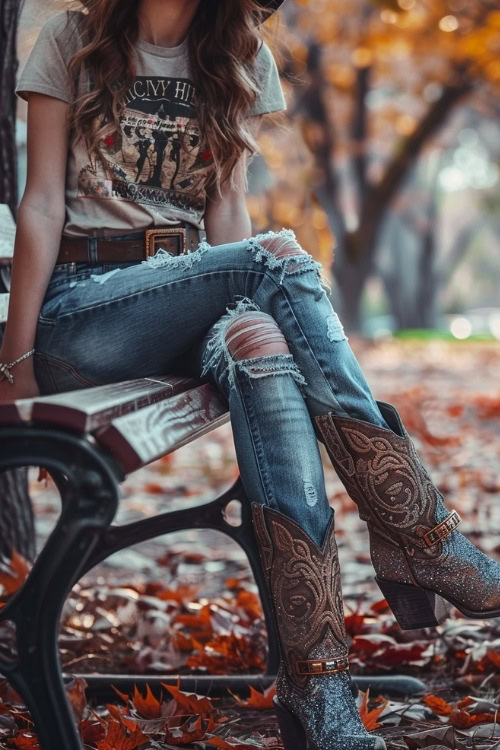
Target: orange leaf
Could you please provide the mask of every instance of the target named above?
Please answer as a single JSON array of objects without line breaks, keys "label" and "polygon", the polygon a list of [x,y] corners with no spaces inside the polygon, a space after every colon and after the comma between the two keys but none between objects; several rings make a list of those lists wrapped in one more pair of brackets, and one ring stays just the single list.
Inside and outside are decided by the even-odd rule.
[{"label": "orange leaf", "polygon": [[202,633],[206,633],[207,637],[211,637],[213,632],[211,620],[211,612],[209,604],[204,604],[202,608],[195,613],[178,614],[173,618],[173,622],[178,623],[193,628],[200,628]]},{"label": "orange leaf", "polygon": [[44,467],[39,467],[39,473],[37,479],[38,483],[44,480],[48,480],[49,476],[50,476],[46,468]]},{"label": "orange leaf", "polygon": [[258,619],[262,618],[263,614],[260,598],[256,593],[248,591],[242,589],[237,592],[236,601],[237,606],[242,608],[247,616],[252,620]]},{"label": "orange leaf", "polygon": [[184,652],[190,653],[195,650],[203,651],[203,645],[201,643],[191,636],[186,636],[180,631],[175,633],[174,634],[172,640],[177,650]]},{"label": "orange leaf", "polygon": [[193,599],[199,591],[200,587],[199,585],[192,585],[182,584],[173,589],[166,589],[162,587],[160,590],[152,594],[152,595],[161,600],[171,600],[183,604]]},{"label": "orange leaf", "polygon": [[115,721],[107,722],[107,728],[106,737],[97,743],[98,750],[134,750],[141,745],[146,743],[147,737],[143,734],[141,729],[136,725],[132,734],[127,734],[127,730],[123,723]]},{"label": "orange leaf", "polygon": [[486,656],[492,664],[499,668],[500,668],[500,653],[495,651],[490,650],[486,652]]},{"label": "orange leaf", "polygon": [[240,578],[231,577],[227,578],[226,578],[224,582],[225,586],[229,589],[240,589],[242,585],[242,582]]},{"label": "orange leaf", "polygon": [[146,483],[144,486],[144,491],[150,494],[163,494],[165,493],[165,489],[166,488],[161,485],[156,483],[150,482],[151,483]]},{"label": "orange leaf", "polygon": [[228,688],[228,692],[234,697],[238,705],[242,707],[265,710],[274,708],[273,697],[276,693],[274,682],[273,684],[263,691],[262,693],[251,686],[249,686],[250,692],[250,697],[247,699],[242,699]]},{"label": "orange leaf", "polygon": [[37,739],[36,735],[26,731],[22,731],[14,738],[9,739],[9,744],[15,747],[21,748],[23,750],[40,750],[40,746]]},{"label": "orange leaf", "polygon": [[492,419],[500,416],[500,398],[496,396],[490,396],[483,395],[475,397],[474,401],[477,408],[478,416],[482,419]]},{"label": "orange leaf", "polygon": [[5,559],[0,562],[0,584],[3,588],[4,594],[11,595],[17,592],[24,583],[30,570],[30,566],[26,559],[13,548],[12,559],[8,563]]},{"label": "orange leaf", "polygon": [[367,731],[370,731],[383,725],[376,720],[386,707],[388,700],[384,698],[382,705],[369,711],[367,707],[369,694],[369,687],[366,692],[359,691],[363,697],[362,698],[362,702],[360,708],[360,716]]},{"label": "orange leaf", "polygon": [[432,694],[424,697],[423,702],[437,715],[441,715],[443,716],[450,715],[453,707],[442,698],[438,696]]},{"label": "orange leaf", "polygon": [[459,709],[464,709],[468,706],[474,703],[474,699],[470,696],[466,696],[466,697],[457,702],[455,707]]},{"label": "orange leaf", "polygon": [[107,704],[106,707],[112,718],[120,723],[127,729],[132,732],[134,732],[137,725],[135,721],[122,715],[122,710],[124,713],[127,709],[123,707],[121,708],[112,704]]},{"label": "orange leaf", "polygon": [[208,718],[210,714],[214,712],[214,707],[210,699],[205,697],[198,698],[196,694],[187,694],[181,691],[178,687],[161,683],[164,688],[169,692],[176,701],[178,710],[174,715],[195,715],[199,714],[202,718]]},{"label": "orange leaf", "polygon": [[74,677],[72,683],[66,686],[66,691],[72,707],[76,722],[79,723],[83,716],[87,703],[85,689],[86,691],[87,684],[86,680],[80,677]]},{"label": "orange leaf", "polygon": [[203,727],[202,721],[202,717],[199,715],[195,722],[191,722],[191,720],[186,721],[182,727],[173,727],[171,730],[167,725],[165,737],[166,741],[174,745],[180,745],[191,744],[205,738],[206,731]]},{"label": "orange leaf", "polygon": [[161,718],[161,703],[156,699],[148,685],[146,685],[146,695],[144,699],[134,684],[134,692],[132,702],[137,711],[143,718],[150,719]]},{"label": "orange leaf", "polygon": [[455,708],[451,711],[449,722],[455,727],[461,729],[466,729],[480,723],[490,723],[494,722],[494,714],[480,713],[472,715],[462,709]]},{"label": "orange leaf", "polygon": [[265,667],[263,655],[252,639],[247,636],[240,636],[233,633],[227,635],[217,634],[213,639],[206,642],[204,650],[199,653],[194,653],[185,661],[188,667],[197,669],[202,668],[213,674],[226,674],[246,672],[256,669],[263,671]]},{"label": "orange leaf", "polygon": [[85,745],[95,745],[100,740],[102,740],[105,734],[105,729],[100,723],[92,719],[83,719],[80,724],[80,732],[82,740]]}]

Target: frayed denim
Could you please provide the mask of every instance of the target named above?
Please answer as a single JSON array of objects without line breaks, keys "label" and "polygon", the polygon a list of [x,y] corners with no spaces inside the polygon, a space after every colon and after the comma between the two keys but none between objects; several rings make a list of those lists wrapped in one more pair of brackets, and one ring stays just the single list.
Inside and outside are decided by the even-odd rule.
[{"label": "frayed denim", "polygon": [[[331,411],[338,415],[353,417],[387,427],[349,345],[341,323],[330,302],[328,281],[322,276],[322,266],[298,246],[292,229],[268,232],[237,242],[212,247],[205,241],[192,253],[174,257],[161,248],[153,258],[134,263],[77,264],[56,265],[40,313],[36,339],[35,372],[43,394],[142,377],[153,377],[178,371],[211,380],[228,401],[239,468],[249,499],[263,503],[296,519],[319,545],[332,513],[326,496],[322,464],[313,417]],[[284,336],[289,352],[237,359],[231,355],[227,333],[237,318],[251,310],[271,316]]]}]

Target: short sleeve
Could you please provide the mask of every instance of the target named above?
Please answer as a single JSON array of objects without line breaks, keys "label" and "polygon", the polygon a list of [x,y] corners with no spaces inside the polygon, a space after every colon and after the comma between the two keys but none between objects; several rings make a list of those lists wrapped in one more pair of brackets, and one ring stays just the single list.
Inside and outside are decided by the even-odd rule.
[{"label": "short sleeve", "polygon": [[73,27],[72,21],[75,13],[62,12],[54,15],[48,19],[42,27],[22,71],[15,89],[16,94],[22,99],[27,100],[26,92],[39,92],[69,102],[71,97],[69,81],[67,70],[69,60],[76,51],[76,45],[72,49],[69,41]]},{"label": "short sleeve", "polygon": [[250,116],[286,110],[286,104],[281,85],[277,66],[273,56],[268,46],[263,42],[256,58],[258,91],[256,100],[248,115]]}]

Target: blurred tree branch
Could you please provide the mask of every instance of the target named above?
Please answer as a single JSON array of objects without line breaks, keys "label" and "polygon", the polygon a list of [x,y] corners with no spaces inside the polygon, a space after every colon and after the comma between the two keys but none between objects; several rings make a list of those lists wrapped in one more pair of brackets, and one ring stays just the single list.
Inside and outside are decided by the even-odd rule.
[{"label": "blurred tree branch", "polygon": [[[394,205],[394,200],[405,187],[411,169],[450,118],[451,112],[473,93],[476,102],[499,78],[496,50],[500,34],[500,12],[490,0],[465,5],[458,11],[451,11],[445,0],[404,2],[397,0],[339,0],[335,5],[320,1],[295,3],[291,0],[286,14],[289,24],[287,77],[293,82],[294,98],[288,116],[297,122],[313,161],[310,183],[334,236],[335,255],[331,268],[346,328],[360,328],[360,303],[366,281],[373,272],[382,229]],[[304,208],[309,214],[298,221],[301,226],[315,219],[314,206],[298,197],[289,214],[294,217]],[[282,216],[282,199],[277,196]]]}]

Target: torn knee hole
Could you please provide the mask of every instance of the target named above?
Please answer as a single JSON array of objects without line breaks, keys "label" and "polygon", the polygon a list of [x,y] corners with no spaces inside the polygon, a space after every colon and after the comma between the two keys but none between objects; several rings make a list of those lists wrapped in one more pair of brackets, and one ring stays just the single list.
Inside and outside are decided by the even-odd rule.
[{"label": "torn knee hole", "polygon": [[227,309],[227,315],[223,316],[214,327],[212,336],[208,342],[201,373],[202,377],[212,370],[217,370],[221,357],[223,357],[227,365],[227,374],[229,389],[236,388],[236,371],[247,375],[251,383],[255,378],[288,375],[301,387],[308,384],[294,361],[282,332],[272,316],[260,311],[258,304],[245,297],[238,301],[234,309]]},{"label": "torn knee hole", "polygon": [[[296,255],[301,256],[308,255],[304,249],[300,245],[295,238],[278,235],[261,242],[262,246],[276,257],[279,258],[294,256]],[[291,271],[297,270],[300,267],[299,264],[289,263],[286,270]]]},{"label": "torn knee hole", "polygon": [[255,311],[249,311],[234,318],[227,327],[225,334],[225,341],[229,352],[234,361],[279,354],[290,354],[286,339],[274,319],[269,315]]},{"label": "torn knee hole", "polygon": [[302,255],[307,254],[297,241],[296,239],[288,236],[275,235],[275,236],[261,241],[261,245],[267,250],[277,257],[281,257],[295,255]]},{"label": "torn knee hole", "polygon": [[279,232],[270,231],[266,233],[256,235],[248,240],[248,247],[251,251],[255,260],[263,263],[271,269],[279,271],[279,284],[282,284],[287,275],[309,271],[313,271],[319,276],[322,270],[321,264],[302,248],[296,239],[295,234],[292,229],[283,229]]}]

